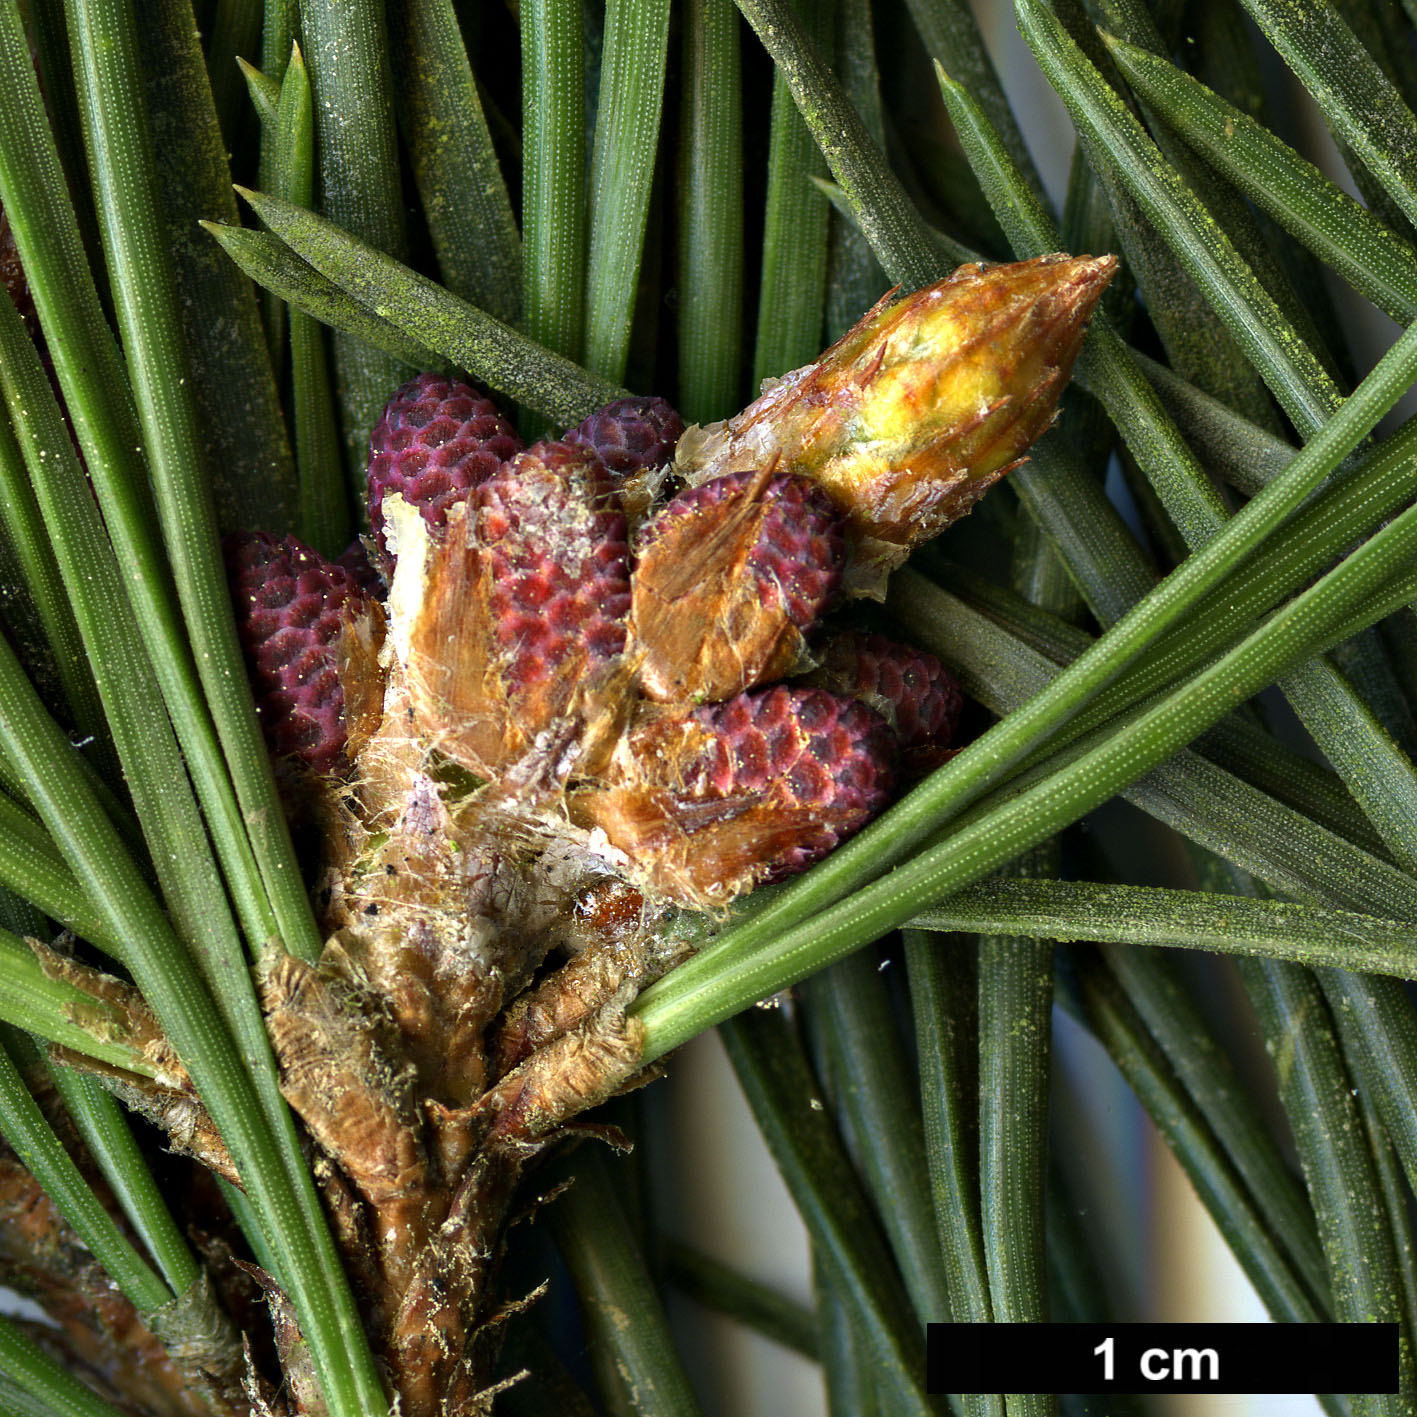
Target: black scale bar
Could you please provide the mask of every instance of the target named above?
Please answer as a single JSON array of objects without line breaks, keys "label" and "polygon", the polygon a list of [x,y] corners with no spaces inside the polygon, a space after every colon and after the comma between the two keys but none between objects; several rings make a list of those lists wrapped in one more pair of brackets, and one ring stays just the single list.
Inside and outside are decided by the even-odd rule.
[{"label": "black scale bar", "polygon": [[1354,1394],[1385,1394],[1399,1391],[1399,1326],[1394,1323],[1202,1323],[1098,1324],[929,1324],[926,1382],[929,1392],[1049,1394],[1075,1393]]}]

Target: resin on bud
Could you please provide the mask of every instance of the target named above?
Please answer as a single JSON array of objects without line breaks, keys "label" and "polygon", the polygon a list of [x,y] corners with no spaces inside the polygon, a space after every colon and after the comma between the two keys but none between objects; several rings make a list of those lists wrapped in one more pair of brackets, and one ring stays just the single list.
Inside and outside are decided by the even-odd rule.
[{"label": "resin on bud", "polygon": [[969,511],[986,489],[1017,463],[1053,421],[1091,314],[1118,265],[1116,258],[1052,254],[1009,265],[964,265],[943,281],[873,310],[818,360],[770,384],[753,404],[726,422],[688,431],[678,448],[677,471],[693,483],[777,463],[779,470],[809,477],[825,489],[845,519],[853,556],[845,582],[850,593],[881,596],[887,575],[917,546]]}]

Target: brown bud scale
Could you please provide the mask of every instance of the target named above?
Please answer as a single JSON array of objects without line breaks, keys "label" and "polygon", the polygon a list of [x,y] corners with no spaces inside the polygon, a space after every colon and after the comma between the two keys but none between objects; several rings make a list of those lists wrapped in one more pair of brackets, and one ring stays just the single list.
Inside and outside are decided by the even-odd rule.
[{"label": "brown bud scale", "polygon": [[478,492],[474,502],[450,512],[447,538],[432,550],[421,606],[411,631],[408,658],[411,701],[416,720],[445,754],[483,776],[494,777],[535,745],[540,734],[592,721],[604,710],[597,692],[624,648],[630,596],[627,535],[624,516],[611,496],[603,469],[587,455],[568,456],[562,445],[547,445],[519,456]]},{"label": "brown bud scale", "polygon": [[839,520],[825,494],[805,478],[766,472],[745,472],[714,480],[674,497],[645,529],[638,543],[631,616],[634,661],[643,693],[662,702],[718,701],[788,673],[805,657],[804,633],[819,616],[840,583],[845,549]]}]

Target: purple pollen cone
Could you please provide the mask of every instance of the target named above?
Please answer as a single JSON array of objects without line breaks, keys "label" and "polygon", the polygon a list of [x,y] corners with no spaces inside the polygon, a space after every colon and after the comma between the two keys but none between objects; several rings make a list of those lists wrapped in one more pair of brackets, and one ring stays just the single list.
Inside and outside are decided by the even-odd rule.
[{"label": "purple pollen cone", "polygon": [[607,478],[582,449],[550,441],[537,444],[478,490],[478,534],[489,563],[491,590],[490,619],[512,683],[523,688],[552,679],[560,664],[573,652],[584,654],[586,670],[623,652],[630,593],[625,521],[610,492]]},{"label": "purple pollen cone", "polygon": [[783,879],[806,869],[859,829],[888,802],[894,784],[898,745],[886,720],[862,702],[819,689],[778,685],[693,709],[652,711],[629,733],[603,783],[580,794],[573,802],[573,817],[583,826],[601,829],[610,843],[629,857],[646,887],[698,908],[727,900],[759,883]]},{"label": "purple pollen cone", "polygon": [[366,605],[366,596],[347,569],[320,556],[291,535],[280,540],[262,531],[228,535],[223,548],[239,633],[264,734],[274,756],[295,756],[317,772],[332,773],[344,766],[344,693],[339,674],[338,641],[344,625]]},{"label": "purple pollen cone", "polygon": [[773,879],[803,870],[886,805],[893,782],[895,752],[888,726],[879,714],[853,699],[818,689],[780,686],[742,694],[722,704],[701,706],[692,715],[712,736],[694,778],[712,795],[727,797],[742,793],[770,793],[782,807],[820,812],[835,825],[815,834],[820,840],[795,844],[773,864]]},{"label": "purple pollen cone", "polygon": [[[778,598],[791,623],[803,631],[817,621],[839,585],[846,551],[841,521],[822,489],[806,479],[789,473],[772,476],[761,493],[761,502],[768,508],[753,543],[744,550],[743,568],[757,579],[762,595]],[[739,499],[759,475],[747,472],[720,478],[682,492],[669,501],[644,531],[637,549],[642,561],[663,538],[672,537],[677,544],[680,527],[687,534],[717,526],[711,512]]]},{"label": "purple pollen cone", "polygon": [[955,678],[931,654],[872,633],[854,631],[832,636],[821,649],[821,663],[800,682],[861,699],[882,711],[893,725],[904,749],[947,746],[954,733],[963,704],[963,695]]},{"label": "purple pollen cone", "polygon": [[590,451],[549,441],[520,453],[477,489],[465,508],[450,512],[447,536],[432,549],[421,604],[409,636],[409,684],[415,722],[438,743],[441,751],[483,777],[497,777],[540,743],[553,779],[570,771],[573,760],[579,772],[610,747],[627,708],[617,665],[626,643],[630,580],[626,522],[607,472]]},{"label": "purple pollen cone", "polygon": [[408,504],[418,506],[430,526],[443,526],[448,506],[463,500],[523,447],[520,439],[490,399],[465,384],[434,373],[423,373],[401,387],[392,397],[371,434],[367,481],[368,509],[379,552],[387,560],[383,500],[397,491]]},{"label": "purple pollen cone", "polygon": [[619,478],[662,466],[673,458],[675,448],[685,428],[682,418],[667,401],[656,396],[636,397],[617,400],[595,411],[578,426],[563,436],[563,442],[591,449],[610,473]]}]

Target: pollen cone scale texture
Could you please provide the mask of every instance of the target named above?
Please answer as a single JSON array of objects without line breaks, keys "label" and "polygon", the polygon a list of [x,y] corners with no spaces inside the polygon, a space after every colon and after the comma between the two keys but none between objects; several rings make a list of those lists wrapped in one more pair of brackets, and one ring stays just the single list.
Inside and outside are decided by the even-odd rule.
[{"label": "pollen cone scale texture", "polygon": [[724,904],[746,889],[802,871],[855,831],[886,804],[894,779],[897,745],[886,720],[859,701],[815,688],[778,685],[708,706],[648,710],[625,736],[598,784],[572,799],[572,812],[579,824],[599,830],[635,864],[635,873],[652,891],[702,907]]},{"label": "pollen cone scale texture", "polygon": [[391,571],[386,538],[384,499],[397,492],[407,504],[417,506],[431,526],[443,526],[450,507],[466,500],[473,489],[494,475],[523,446],[515,431],[490,400],[465,383],[434,373],[424,373],[407,382],[394,393],[371,434],[367,482],[368,509],[377,547],[385,572]]},{"label": "pollen cone scale texture", "polygon": [[723,423],[690,429],[679,445],[676,470],[691,483],[767,467],[808,477],[823,488],[844,518],[852,554],[845,581],[849,593],[881,597],[887,576],[912,550],[967,512],[990,485],[1019,462],[1030,445],[1051,425],[1094,307],[1117,267],[1117,258],[1050,254],[1014,264],[962,266],[946,279],[872,311],[817,361],[768,384],[754,404]]},{"label": "pollen cone scale texture", "polygon": [[955,678],[931,654],[872,633],[848,631],[835,634],[813,647],[818,664],[799,682],[861,700],[877,711],[893,727],[904,751],[923,750],[950,743],[963,706],[963,694]]},{"label": "pollen cone scale texture", "polygon": [[591,449],[608,472],[617,478],[625,478],[668,463],[684,430],[682,418],[665,399],[655,396],[630,396],[610,403],[593,412],[576,428],[567,432],[561,441]]},{"label": "pollen cone scale texture", "polygon": [[235,614],[262,727],[273,756],[296,758],[317,772],[334,773],[346,766],[345,690],[341,670],[344,637],[368,606],[367,597],[348,568],[324,558],[291,535],[280,540],[262,531],[227,536],[223,546]]}]

